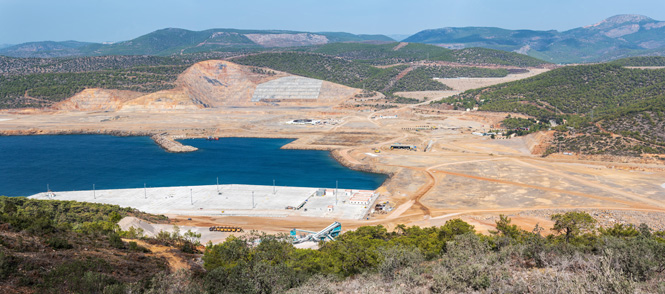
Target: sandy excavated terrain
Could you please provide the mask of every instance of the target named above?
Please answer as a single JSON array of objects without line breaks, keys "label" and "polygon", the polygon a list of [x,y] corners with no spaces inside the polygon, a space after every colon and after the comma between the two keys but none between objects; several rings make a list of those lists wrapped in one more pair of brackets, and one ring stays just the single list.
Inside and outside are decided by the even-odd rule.
[{"label": "sandy excavated terrain", "polygon": [[491,86],[494,85],[518,80],[534,76],[548,71],[550,69],[538,68],[529,68],[527,73],[511,74],[505,77],[497,78],[450,78],[438,79],[438,81],[452,88],[452,90],[444,91],[425,91],[403,92],[396,92],[397,95],[409,98],[433,100],[437,100],[455,95],[468,90]]},{"label": "sandy excavated terrain", "polygon": [[[336,158],[349,167],[393,174],[378,190],[382,195],[379,201],[390,201],[395,207],[394,211],[365,220],[343,221],[344,230],[364,225],[382,224],[392,229],[397,224],[438,226],[453,218],[461,218],[476,226],[479,231],[488,231],[500,213],[510,215],[515,223],[530,231],[536,223],[546,228],[551,228],[550,215],[572,209],[592,210],[605,226],[620,222],[645,222],[655,228],[665,229],[665,164],[648,164],[584,161],[570,156],[543,158],[536,153],[549,136],[545,133],[510,139],[495,140],[471,134],[486,129],[502,120],[506,114],[439,110],[427,113],[427,102],[374,112],[362,112],[344,105],[357,90],[324,82],[321,100],[273,104],[248,102],[255,84],[287,74],[265,77],[248,72],[246,68],[219,61],[212,61],[196,65],[180,78],[181,86],[173,90],[137,97],[123,96],[115,92],[101,91],[94,96],[109,103],[81,99],[85,93],[60,104],[57,111],[0,112],[0,134],[103,133],[130,135],[163,133],[181,137],[285,137],[298,139],[283,148],[295,148],[331,150]],[[330,219],[297,216],[280,218],[200,216],[170,215],[181,226],[237,225],[249,230],[284,233],[294,227],[317,231],[331,223]],[[299,118],[330,120],[337,123],[310,126],[285,124],[289,120]],[[418,152],[390,150],[389,145],[395,142],[418,145]],[[489,85],[487,81],[469,82],[460,80],[458,84],[446,83],[456,89]],[[229,84],[229,89],[217,89],[205,80],[206,76]],[[414,130],[423,126],[436,126],[435,130]],[[96,108],[88,105],[115,105]],[[226,63],[226,74],[219,68]],[[376,147],[382,152],[373,153]],[[220,240],[216,235],[209,239]]]}]

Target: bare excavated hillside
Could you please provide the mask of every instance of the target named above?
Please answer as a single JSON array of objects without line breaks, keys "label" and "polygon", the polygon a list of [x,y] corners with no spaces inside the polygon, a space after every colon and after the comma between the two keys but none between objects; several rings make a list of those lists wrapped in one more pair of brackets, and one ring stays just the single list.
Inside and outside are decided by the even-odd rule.
[{"label": "bare excavated hillside", "polygon": [[[306,78],[293,79],[291,74],[256,67],[239,65],[231,62],[218,60],[209,60],[194,64],[179,76],[174,89],[160,91],[148,94],[144,94],[136,92],[100,89],[87,89],[65,100],[54,105],[51,109],[66,111],[134,111],[180,109],[215,108],[230,106],[242,106],[265,105],[269,102],[271,106],[290,105],[335,106],[359,93],[358,89],[327,82]],[[304,95],[303,88],[308,84],[320,85],[313,89],[305,89],[309,95]],[[261,88],[261,97],[254,97],[257,88]]]},{"label": "bare excavated hillside", "polygon": [[142,93],[130,91],[112,90],[93,88],[95,89],[85,89],[69,99],[56,103],[52,108],[65,111],[115,111],[120,109],[125,102],[143,95]]},{"label": "bare excavated hillside", "polygon": [[250,101],[254,90],[259,84],[264,83],[277,78],[288,76],[288,74],[265,70],[262,71],[255,68],[240,65],[226,61],[210,60],[197,63],[185,71],[179,78],[177,82],[179,86],[187,90],[192,101],[204,108],[225,106],[232,105],[247,105]]}]

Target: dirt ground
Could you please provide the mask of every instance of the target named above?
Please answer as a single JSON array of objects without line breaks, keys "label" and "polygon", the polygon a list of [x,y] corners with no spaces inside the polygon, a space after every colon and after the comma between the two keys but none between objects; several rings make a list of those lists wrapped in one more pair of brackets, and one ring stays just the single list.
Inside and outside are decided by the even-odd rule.
[{"label": "dirt ground", "polygon": [[[552,225],[548,214],[538,212],[549,209],[567,210],[574,209],[594,210],[602,217],[604,211],[614,211],[611,218],[616,222],[657,219],[651,223],[657,226],[665,218],[654,218],[647,215],[665,213],[665,164],[640,164],[568,159],[546,158],[531,154],[540,137],[524,137],[496,140],[471,134],[487,130],[507,114],[445,110],[430,112],[416,111],[427,108],[428,100],[418,105],[407,105],[379,111],[371,111],[324,105],[276,106],[257,105],[197,109],[52,112],[0,112],[0,134],[9,135],[34,134],[97,133],[123,135],[141,135],[163,133],[179,138],[205,137],[209,136],[232,137],[297,138],[287,148],[331,150],[336,158],[351,168],[388,173],[392,175],[378,190],[381,194],[379,201],[389,201],[396,206],[390,214],[378,214],[367,220],[343,221],[345,231],[365,225],[383,225],[391,229],[398,224],[437,226],[452,218],[462,218],[484,232],[491,228],[499,214],[511,215],[515,223],[530,231],[537,224],[548,229]],[[320,218],[202,217],[171,215],[176,224],[186,226],[236,225],[248,230],[257,230],[273,233],[287,233],[291,229],[319,230],[330,224],[330,220]],[[441,81],[459,91],[498,82],[494,79],[456,79],[456,81]],[[319,125],[289,125],[287,121],[300,118],[327,120],[336,122]],[[396,142],[418,145],[418,151],[390,150],[389,145]],[[532,72],[519,77],[523,78],[536,72]]]}]

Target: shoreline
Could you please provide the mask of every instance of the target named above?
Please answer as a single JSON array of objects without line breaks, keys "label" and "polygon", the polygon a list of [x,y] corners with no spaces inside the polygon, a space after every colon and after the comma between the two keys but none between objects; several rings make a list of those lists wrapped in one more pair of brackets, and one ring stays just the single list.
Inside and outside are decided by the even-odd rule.
[{"label": "shoreline", "polygon": [[[200,149],[193,146],[183,144],[178,140],[199,139],[205,139],[205,136],[184,136],[181,138],[173,138],[179,135],[159,134],[153,134],[142,132],[120,131],[89,132],[80,130],[78,131],[68,131],[36,132],[32,131],[26,132],[7,134],[7,132],[0,131],[0,137],[5,136],[37,136],[41,135],[48,136],[87,135],[96,135],[120,137],[148,137],[165,152],[170,153],[185,153],[198,151]],[[237,136],[231,135],[220,136],[220,138],[270,139],[290,139],[291,141],[280,147],[280,149],[289,150],[302,150],[327,151],[329,156],[333,158],[340,165],[350,170],[380,175],[386,178],[376,186],[373,187],[374,191],[380,189],[388,183],[396,172],[373,167],[368,164],[360,165],[354,163],[339,155],[340,148],[307,148],[307,146],[297,144],[289,145],[299,139],[295,136],[259,136],[255,135]],[[161,186],[152,188],[162,188],[175,187],[177,186]],[[58,192],[71,192],[79,190],[64,190]],[[247,185],[249,184],[233,183],[231,185]],[[19,196],[7,196],[10,197],[30,197],[25,195]],[[309,186],[303,186],[300,188],[312,188]],[[132,189],[130,188],[116,188],[119,189]]]},{"label": "shoreline", "polygon": [[[198,150],[198,148],[180,143],[178,140],[193,139],[204,139],[207,137],[202,135],[192,136],[185,135],[181,138],[173,139],[174,134],[139,131],[105,130],[90,131],[86,130],[46,130],[30,129],[27,130],[0,131],[0,136],[28,136],[51,135],[107,135],[121,137],[130,137],[137,136],[150,137],[159,146],[167,152],[179,153],[182,152],[192,152]],[[365,172],[380,174],[384,174],[390,178],[394,173],[394,171],[388,171],[369,164],[356,164],[348,160],[339,154],[340,150],[345,149],[352,149],[355,147],[340,148],[342,147],[318,146],[311,146],[293,143],[302,138],[297,136],[265,135],[254,134],[248,135],[228,134],[230,135],[215,135],[215,137],[222,138],[245,138],[268,139],[292,139],[293,141],[281,146],[280,149],[291,150],[305,150],[328,151],[335,160],[345,167],[354,170]],[[172,145],[163,146],[154,138],[161,138],[176,143],[184,148],[189,147],[194,148],[194,150],[188,151],[176,151],[179,149],[172,150],[168,149]]]}]

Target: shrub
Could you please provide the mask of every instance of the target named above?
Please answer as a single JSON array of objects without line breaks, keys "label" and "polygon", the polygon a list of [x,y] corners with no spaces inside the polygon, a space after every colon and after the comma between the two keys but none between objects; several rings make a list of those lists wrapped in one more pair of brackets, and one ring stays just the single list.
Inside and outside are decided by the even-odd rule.
[{"label": "shrub", "polygon": [[123,242],[120,236],[116,233],[110,233],[108,236],[110,246],[119,249],[124,249],[125,247]]},{"label": "shrub", "polygon": [[59,237],[52,237],[46,241],[46,244],[52,248],[57,250],[58,249],[70,249],[74,247],[66,241],[65,239]]},{"label": "shrub", "polygon": [[378,271],[385,277],[390,279],[394,279],[400,274],[399,271],[422,263],[425,259],[423,255],[418,248],[399,246],[379,249],[381,257],[382,255],[382,260],[377,267]]},{"label": "shrub", "polygon": [[128,249],[132,251],[134,251],[146,253],[150,253],[151,251],[148,249],[142,246],[140,246],[136,243],[138,242],[130,241],[128,244]]}]

